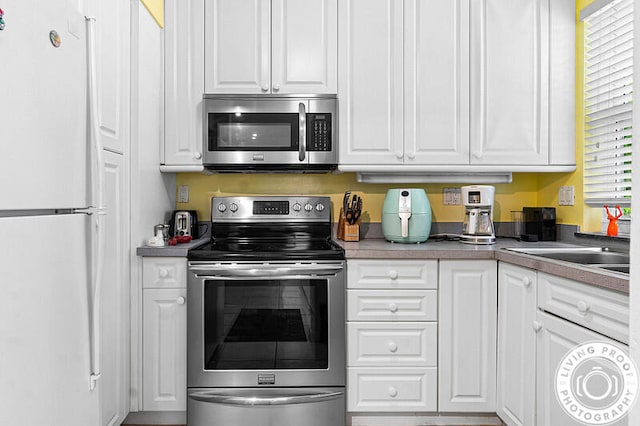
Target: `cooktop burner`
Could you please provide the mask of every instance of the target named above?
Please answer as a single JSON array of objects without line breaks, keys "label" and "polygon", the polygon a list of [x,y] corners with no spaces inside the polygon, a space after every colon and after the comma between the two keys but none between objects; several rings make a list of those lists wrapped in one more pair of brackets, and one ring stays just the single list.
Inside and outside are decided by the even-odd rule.
[{"label": "cooktop burner", "polygon": [[212,202],[212,232],[211,243],[189,251],[188,260],[213,260],[217,261],[250,260],[327,260],[344,259],[344,250],[331,239],[331,206],[329,197],[213,197]]}]

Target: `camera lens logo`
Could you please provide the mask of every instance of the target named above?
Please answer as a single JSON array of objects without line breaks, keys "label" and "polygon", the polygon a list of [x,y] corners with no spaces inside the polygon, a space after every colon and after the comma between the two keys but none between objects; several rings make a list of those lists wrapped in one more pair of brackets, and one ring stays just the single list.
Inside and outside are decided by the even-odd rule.
[{"label": "camera lens logo", "polygon": [[555,377],[555,389],[557,398],[565,412],[572,418],[586,425],[607,425],[615,423],[627,415],[636,401],[638,392],[638,372],[634,363],[625,350],[618,346],[607,342],[595,341],[579,345],[570,350],[559,363]]}]

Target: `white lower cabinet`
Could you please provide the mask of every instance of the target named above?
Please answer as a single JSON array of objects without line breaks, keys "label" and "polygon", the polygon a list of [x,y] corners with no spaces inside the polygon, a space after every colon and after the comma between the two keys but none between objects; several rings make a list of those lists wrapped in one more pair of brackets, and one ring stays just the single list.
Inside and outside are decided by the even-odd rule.
[{"label": "white lower cabinet", "polygon": [[[498,323],[498,383],[497,413],[503,422],[510,426],[565,425],[569,426],[584,424],[573,419],[565,413],[556,396],[555,378],[560,362],[569,351],[579,344],[594,341],[613,343],[626,350],[628,338],[628,328],[629,312],[627,295],[564,278],[501,262],[499,266]],[[628,421],[624,419],[615,425],[626,425]]]},{"label": "white lower cabinet", "polygon": [[534,328],[536,309],[536,271],[526,268],[500,262],[498,268],[498,322],[497,381],[497,413],[504,422],[510,425],[534,425],[535,413],[535,354],[536,332]]},{"label": "white lower cabinet", "polygon": [[[586,424],[570,417],[562,408],[556,396],[555,387],[555,375],[561,360],[571,349],[580,344],[592,341],[596,341],[613,343],[628,351],[628,347],[578,325],[541,311],[536,313],[536,321],[540,328],[537,339],[536,380],[537,384],[536,401],[536,416],[538,425],[549,425],[576,426]],[[625,418],[613,424],[617,426],[628,424],[629,419]]]},{"label": "white lower cabinet", "polygon": [[385,368],[381,367],[369,368],[349,367],[347,380],[348,386],[348,398],[347,411],[354,412],[402,412],[437,411],[437,366],[426,368],[411,367],[393,368]]},{"label": "white lower cabinet", "polygon": [[142,349],[143,353],[142,390],[142,407],[144,411],[186,411],[186,258],[148,257],[143,259],[143,328]]},{"label": "white lower cabinet", "polygon": [[439,339],[438,344],[439,356],[438,360],[439,374],[438,407],[439,412],[496,412],[496,340],[497,318],[497,262],[493,260],[441,260],[439,267]]},{"label": "white lower cabinet", "polygon": [[347,297],[347,411],[352,412],[437,412],[437,350],[438,346],[437,313],[437,260],[413,261],[398,260],[386,263],[379,260],[348,260]]}]

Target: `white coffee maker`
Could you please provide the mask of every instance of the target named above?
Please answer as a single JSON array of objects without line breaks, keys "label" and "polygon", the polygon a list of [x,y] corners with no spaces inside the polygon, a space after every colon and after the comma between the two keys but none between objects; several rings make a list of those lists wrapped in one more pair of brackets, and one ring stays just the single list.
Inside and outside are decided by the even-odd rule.
[{"label": "white coffee maker", "polygon": [[493,222],[493,210],[495,187],[488,185],[461,186],[462,201],[465,208],[465,213],[462,230],[462,234],[460,237],[461,242],[472,244],[495,244],[495,232]]}]

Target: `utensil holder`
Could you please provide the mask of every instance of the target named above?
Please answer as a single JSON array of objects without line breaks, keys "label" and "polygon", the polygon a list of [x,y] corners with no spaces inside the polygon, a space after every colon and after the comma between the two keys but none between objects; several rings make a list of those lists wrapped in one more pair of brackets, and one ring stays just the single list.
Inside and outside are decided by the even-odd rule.
[{"label": "utensil holder", "polygon": [[340,211],[338,225],[337,235],[338,239],[345,241],[359,241],[359,231],[360,217],[355,224],[349,224],[346,219],[343,209],[341,207]]}]

